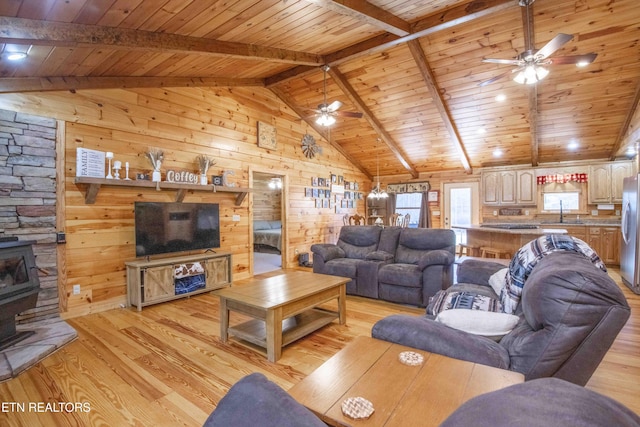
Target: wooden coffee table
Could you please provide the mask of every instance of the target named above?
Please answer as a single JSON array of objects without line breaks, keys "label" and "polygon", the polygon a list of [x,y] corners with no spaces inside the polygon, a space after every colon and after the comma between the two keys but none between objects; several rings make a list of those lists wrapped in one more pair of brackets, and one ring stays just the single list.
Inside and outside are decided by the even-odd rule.
[{"label": "wooden coffee table", "polygon": [[[294,270],[283,274],[263,279],[254,279],[242,284],[214,291],[220,298],[220,335],[223,342],[227,342],[229,334],[266,349],[268,361],[275,362],[280,358],[282,347],[338,319],[340,324],[346,323],[346,285],[351,279],[344,277],[334,276]],[[241,313],[250,316],[252,320],[237,325],[229,326],[230,311]],[[337,299],[338,305],[337,311],[328,310],[317,306],[333,299]]]},{"label": "wooden coffee table", "polygon": [[[438,425],[464,402],[475,396],[524,381],[524,376],[518,373],[455,359],[367,337],[358,337],[302,381],[288,391],[296,400],[311,410],[327,424],[334,426],[423,426]],[[373,403],[374,412],[368,419],[354,420],[342,414],[341,403],[348,397],[363,397]],[[425,358],[421,366],[410,366],[400,363],[398,356],[402,351],[412,351],[420,354]]]}]

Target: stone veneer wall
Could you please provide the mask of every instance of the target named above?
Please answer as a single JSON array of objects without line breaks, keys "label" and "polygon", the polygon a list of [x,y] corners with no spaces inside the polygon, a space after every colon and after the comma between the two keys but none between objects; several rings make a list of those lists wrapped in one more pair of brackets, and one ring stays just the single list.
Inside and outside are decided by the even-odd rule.
[{"label": "stone veneer wall", "polygon": [[17,323],[26,323],[59,315],[59,303],[57,281],[56,232],[56,121],[53,119],[18,113],[0,109],[0,237],[16,236],[21,240],[32,240],[37,242],[33,248],[38,268],[41,288],[36,309],[23,312],[17,316]]}]

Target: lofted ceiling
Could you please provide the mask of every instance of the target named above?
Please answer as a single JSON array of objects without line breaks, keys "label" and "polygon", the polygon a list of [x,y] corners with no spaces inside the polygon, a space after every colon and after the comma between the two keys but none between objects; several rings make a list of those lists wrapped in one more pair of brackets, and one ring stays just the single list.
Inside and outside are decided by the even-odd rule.
[{"label": "lofted ceiling", "polygon": [[[376,174],[376,156],[380,161],[380,174],[417,176],[440,171],[471,170],[478,167],[505,165],[536,165],[546,162],[624,157],[627,145],[640,138],[636,133],[629,137],[630,124],[636,120],[640,94],[640,9],[636,0],[537,0],[530,5],[532,32],[525,34],[526,9],[516,0],[257,0],[3,0],[0,4],[0,93],[97,88],[208,86],[260,86],[272,91],[294,113],[324,135],[326,139],[369,176]],[[511,80],[510,66],[483,62],[483,58],[512,59],[525,50],[527,36],[538,49],[560,32],[575,36],[552,56],[597,53],[597,59],[585,69],[570,65],[552,65],[548,77],[534,85],[520,85]],[[342,101],[341,111],[362,112],[363,118],[339,117],[330,130],[317,126],[308,111],[323,102],[323,64],[330,64],[326,85],[328,102]],[[8,53],[28,50],[28,57],[21,62],[8,60]],[[504,76],[490,84],[480,84],[499,75]],[[496,102],[497,94],[507,98]]]}]

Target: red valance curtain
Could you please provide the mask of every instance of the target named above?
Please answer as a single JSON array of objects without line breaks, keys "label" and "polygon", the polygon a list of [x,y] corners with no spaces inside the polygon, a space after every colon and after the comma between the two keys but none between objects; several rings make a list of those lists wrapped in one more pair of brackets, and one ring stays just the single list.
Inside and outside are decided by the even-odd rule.
[{"label": "red valance curtain", "polygon": [[550,183],[566,183],[573,182],[582,183],[586,183],[588,179],[588,173],[568,173],[566,174],[553,174],[549,175],[537,176],[537,184],[542,185]]}]

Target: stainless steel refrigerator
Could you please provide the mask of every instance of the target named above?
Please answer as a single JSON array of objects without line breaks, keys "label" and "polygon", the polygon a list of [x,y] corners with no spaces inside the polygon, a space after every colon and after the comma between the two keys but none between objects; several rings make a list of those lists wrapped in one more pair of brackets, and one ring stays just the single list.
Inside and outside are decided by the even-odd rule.
[{"label": "stainless steel refrigerator", "polygon": [[638,201],[640,193],[640,181],[638,175],[623,179],[623,195],[622,210],[621,229],[622,237],[620,259],[620,271],[623,282],[635,293],[640,294],[640,252],[639,248],[640,238],[639,234],[640,214],[638,207]]}]

